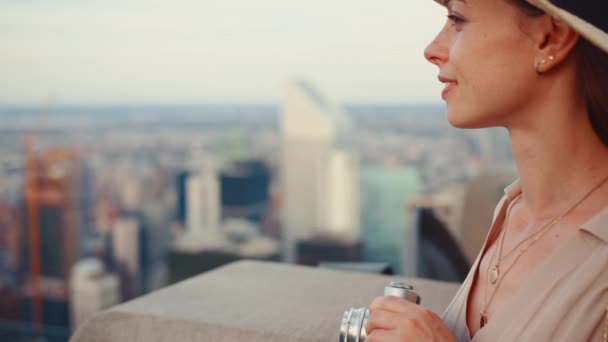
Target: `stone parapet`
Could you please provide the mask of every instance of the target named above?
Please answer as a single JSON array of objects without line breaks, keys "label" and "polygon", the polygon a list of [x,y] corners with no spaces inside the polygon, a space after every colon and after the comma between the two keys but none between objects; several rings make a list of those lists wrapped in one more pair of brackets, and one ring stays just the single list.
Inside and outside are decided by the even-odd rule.
[{"label": "stone parapet", "polygon": [[443,311],[457,291],[458,284],[411,278],[406,278],[347,272],[267,262],[239,261],[203,274],[117,306],[96,316],[78,329],[72,338],[71,342],[131,342],[178,341],[183,342],[218,341],[266,341],[326,342],[338,340],[340,321],[344,310],[366,306],[376,297],[382,294],[385,286],[391,281],[402,281],[413,285],[422,298],[422,305],[438,313]]}]

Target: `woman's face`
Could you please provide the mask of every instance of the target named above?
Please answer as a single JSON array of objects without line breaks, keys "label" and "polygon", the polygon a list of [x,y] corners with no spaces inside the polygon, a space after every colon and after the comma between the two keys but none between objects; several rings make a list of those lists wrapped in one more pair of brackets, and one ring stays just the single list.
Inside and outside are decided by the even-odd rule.
[{"label": "woman's face", "polygon": [[537,77],[534,67],[536,47],[528,29],[533,18],[526,16],[522,11],[506,0],[451,0],[448,4],[448,20],[438,35],[425,50],[425,58],[439,67],[439,80],[446,84],[441,97],[446,101],[448,119],[453,126],[464,128],[475,128],[508,125],[508,119],[517,113],[523,112],[533,101],[535,94],[534,87]]}]

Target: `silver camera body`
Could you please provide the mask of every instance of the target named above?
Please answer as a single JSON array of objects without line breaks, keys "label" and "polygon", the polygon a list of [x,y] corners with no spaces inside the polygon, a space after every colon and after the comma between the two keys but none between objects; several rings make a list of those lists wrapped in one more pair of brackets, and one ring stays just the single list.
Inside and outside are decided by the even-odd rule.
[{"label": "silver camera body", "polygon": [[[364,342],[367,337],[367,332],[365,331],[365,327],[369,318],[369,309],[365,307],[356,309],[352,307],[349,311],[345,311],[343,315],[340,327],[340,342]],[[384,290],[384,296],[396,296],[416,304],[420,304],[421,298],[414,290],[412,286],[403,283],[395,282],[391,282]]]}]

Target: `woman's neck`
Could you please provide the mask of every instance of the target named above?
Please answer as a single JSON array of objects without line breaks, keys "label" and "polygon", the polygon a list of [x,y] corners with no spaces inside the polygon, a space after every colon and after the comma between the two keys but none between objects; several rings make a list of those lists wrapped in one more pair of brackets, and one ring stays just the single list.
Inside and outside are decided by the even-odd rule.
[{"label": "woman's neck", "polygon": [[536,124],[514,125],[509,128],[512,153],[517,165],[523,192],[523,199],[531,219],[538,221],[556,217],[571,206],[608,175],[608,148],[598,139],[587,118],[584,108],[554,103],[546,107]]}]

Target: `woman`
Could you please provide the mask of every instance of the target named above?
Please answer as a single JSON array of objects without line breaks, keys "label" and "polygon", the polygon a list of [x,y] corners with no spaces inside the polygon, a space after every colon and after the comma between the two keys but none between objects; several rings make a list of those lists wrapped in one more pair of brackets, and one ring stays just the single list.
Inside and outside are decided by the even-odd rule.
[{"label": "woman", "polygon": [[505,190],[505,196],[498,205],[487,239],[467,278],[442,319],[428,310],[394,297],[379,297],[370,306],[370,318],[366,327],[370,341],[606,341],[608,294],[608,36],[603,0],[439,0],[448,9],[448,19],[442,30],[425,51],[425,58],[439,68],[439,81],[446,83],[442,96],[446,103],[449,123],[460,128],[506,127],[509,133],[512,152],[521,178]]}]

